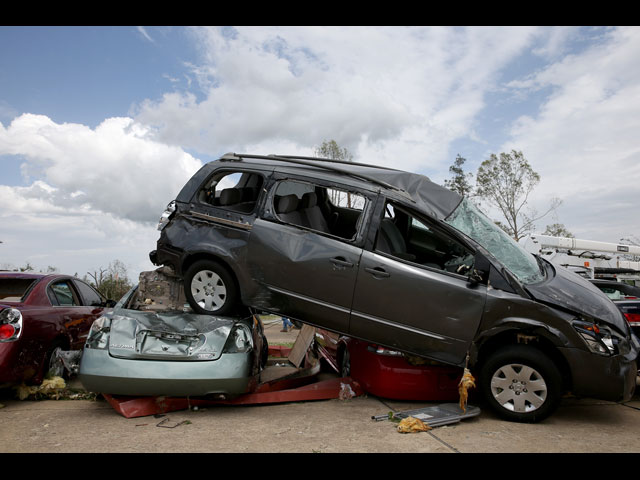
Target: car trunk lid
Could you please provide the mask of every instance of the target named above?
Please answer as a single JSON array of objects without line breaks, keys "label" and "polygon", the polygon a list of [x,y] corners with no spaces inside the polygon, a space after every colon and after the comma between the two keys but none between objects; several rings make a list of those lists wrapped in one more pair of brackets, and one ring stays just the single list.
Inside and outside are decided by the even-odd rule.
[{"label": "car trunk lid", "polygon": [[118,314],[113,316],[110,329],[109,352],[111,356],[129,359],[200,361],[211,361],[219,358],[235,321],[231,318],[181,313],[162,313],[125,310],[126,314]]}]

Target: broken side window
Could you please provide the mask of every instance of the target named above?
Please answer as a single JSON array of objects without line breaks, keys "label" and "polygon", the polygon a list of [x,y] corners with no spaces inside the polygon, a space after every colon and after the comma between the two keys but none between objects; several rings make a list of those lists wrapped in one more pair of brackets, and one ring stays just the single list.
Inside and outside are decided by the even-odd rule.
[{"label": "broken side window", "polygon": [[463,275],[467,273],[473,264],[474,256],[472,252],[455,239],[420,216],[403,207],[392,202],[387,202],[376,238],[375,251],[382,253],[422,266],[433,268]]},{"label": "broken side window", "polygon": [[261,174],[249,172],[224,170],[216,172],[213,176],[209,178],[198,194],[198,200],[202,203],[243,213],[250,213],[254,211],[263,185],[263,178]]},{"label": "broken side window", "polygon": [[277,218],[284,222],[350,240],[354,239],[359,228],[360,224],[367,201],[366,197],[358,193],[336,188],[327,188],[323,186],[301,181],[291,180],[284,180],[277,185],[273,202]]}]

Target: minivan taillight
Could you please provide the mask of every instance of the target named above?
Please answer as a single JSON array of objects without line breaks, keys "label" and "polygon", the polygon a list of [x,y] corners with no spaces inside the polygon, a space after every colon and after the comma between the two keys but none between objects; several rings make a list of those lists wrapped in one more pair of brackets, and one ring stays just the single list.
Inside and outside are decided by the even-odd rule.
[{"label": "minivan taillight", "polygon": [[169,222],[171,218],[175,212],[176,208],[176,204],[175,200],[168,204],[159,221],[157,226],[157,230],[161,231]]}]

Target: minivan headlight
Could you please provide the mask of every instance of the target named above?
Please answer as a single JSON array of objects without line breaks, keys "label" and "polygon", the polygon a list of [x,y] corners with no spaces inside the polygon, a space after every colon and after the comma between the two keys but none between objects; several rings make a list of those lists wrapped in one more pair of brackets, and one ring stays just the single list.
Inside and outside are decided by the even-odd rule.
[{"label": "minivan headlight", "polygon": [[6,308],[0,312],[0,342],[8,342],[17,340],[21,336],[23,319],[20,311],[14,308]]},{"label": "minivan headlight", "polygon": [[616,343],[611,331],[608,327],[599,325],[595,322],[590,322],[582,320],[576,320],[572,323],[575,329],[583,339],[591,352],[602,355],[613,355],[617,353]]}]

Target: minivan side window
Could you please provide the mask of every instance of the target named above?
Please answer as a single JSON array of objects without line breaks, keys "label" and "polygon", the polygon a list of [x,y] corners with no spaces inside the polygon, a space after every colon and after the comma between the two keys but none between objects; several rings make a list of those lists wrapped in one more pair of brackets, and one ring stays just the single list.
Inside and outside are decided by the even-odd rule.
[{"label": "minivan side window", "polygon": [[277,185],[273,201],[276,217],[283,222],[349,240],[355,239],[367,202],[367,198],[358,193],[336,188],[327,188],[323,186],[301,181],[291,180],[283,180]]},{"label": "minivan side window", "polygon": [[210,177],[198,193],[197,198],[200,203],[208,204],[217,207],[234,211],[241,213],[249,213],[254,212],[263,182],[263,176],[258,173],[229,170],[217,171],[212,177]]},{"label": "minivan side window", "polygon": [[469,271],[473,264],[474,257],[473,253],[450,235],[407,209],[392,202],[387,202],[377,235],[374,249],[378,252],[422,266],[464,275]]}]

